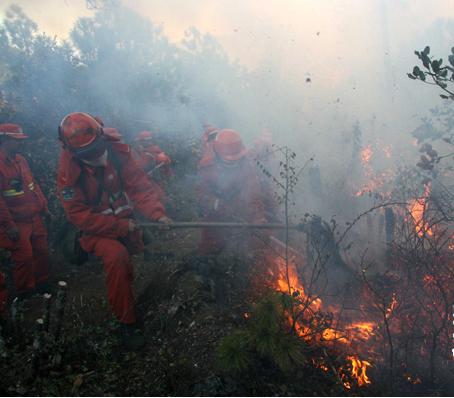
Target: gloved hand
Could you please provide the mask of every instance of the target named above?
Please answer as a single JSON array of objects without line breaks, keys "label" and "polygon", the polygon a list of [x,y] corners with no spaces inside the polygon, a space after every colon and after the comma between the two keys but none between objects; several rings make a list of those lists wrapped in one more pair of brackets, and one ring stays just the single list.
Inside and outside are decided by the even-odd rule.
[{"label": "gloved hand", "polygon": [[171,163],[171,159],[163,152],[156,154],[155,161],[157,165],[161,164],[168,165]]},{"label": "gloved hand", "polygon": [[17,226],[14,225],[6,230],[6,234],[9,239],[14,242],[19,240],[20,238],[19,230]]},{"label": "gloved hand", "polygon": [[169,225],[172,224],[172,220],[168,217],[167,216],[163,216],[157,221],[162,224],[164,224],[163,225],[162,229],[166,230],[170,230]]},{"label": "gloved hand", "polygon": [[139,226],[135,220],[131,219],[129,219],[129,232],[131,233],[140,228],[139,227]]},{"label": "gloved hand", "polygon": [[169,217],[165,216],[163,216],[157,221],[160,223],[164,223],[162,224],[168,225],[172,223],[172,221]]}]

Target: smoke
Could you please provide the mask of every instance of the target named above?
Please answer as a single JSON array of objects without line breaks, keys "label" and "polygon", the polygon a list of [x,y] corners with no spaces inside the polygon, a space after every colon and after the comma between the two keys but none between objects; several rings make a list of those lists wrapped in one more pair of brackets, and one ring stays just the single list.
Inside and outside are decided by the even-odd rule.
[{"label": "smoke", "polygon": [[[441,104],[437,91],[408,79],[406,75],[418,61],[412,52],[434,43],[433,52],[442,55],[449,52],[454,36],[454,27],[445,1],[428,11],[411,2],[382,0],[363,2],[348,0],[331,2],[329,6],[311,0],[303,3],[289,0],[283,5],[274,1],[260,6],[262,13],[256,14],[258,5],[254,2],[230,2],[226,9],[220,1],[210,6],[205,1],[181,6],[194,12],[192,21],[183,18],[177,11],[173,26],[164,24],[176,4],[157,2],[153,16],[144,2],[106,7],[88,12],[83,6],[77,9],[82,16],[74,22],[66,42],[59,42],[46,35],[24,15],[29,11],[37,13],[32,3],[22,2],[25,10],[12,9],[3,16],[1,55],[1,91],[13,110],[3,117],[19,119],[39,136],[53,134],[59,121],[68,112],[85,111],[102,117],[106,124],[119,128],[128,141],[139,130],[150,129],[162,135],[174,135],[184,138],[200,136],[203,122],[238,130],[250,146],[265,127],[271,132],[275,145],[289,145],[298,155],[298,166],[302,166],[314,155],[314,160],[301,177],[303,186],[298,204],[329,217],[333,212],[331,201],[321,205],[318,197],[312,197],[311,178],[317,175],[326,190],[353,192],[361,187],[361,163],[357,152],[368,145],[373,146],[375,170],[396,169],[404,163],[415,163],[417,148],[412,145],[411,132],[421,124],[421,118],[432,107]],[[397,156],[378,156],[389,145]],[[67,20],[74,20],[76,7],[61,9],[70,14]],[[402,17],[408,14],[417,26],[404,22]],[[232,57],[235,47],[238,60]]]},{"label": "smoke", "polygon": [[[354,274],[348,267],[363,271],[368,263],[367,276],[396,268],[388,255],[398,217],[403,227],[414,229],[403,205],[394,214],[395,207],[370,213],[349,229],[357,215],[391,198],[398,189],[414,201],[423,185],[415,165],[421,155],[413,139],[431,137],[437,128],[441,137],[454,126],[453,112],[440,98],[437,89],[409,79],[407,75],[419,61],[413,52],[429,45],[435,58],[447,57],[454,43],[454,11],[447,0],[432,3],[396,0],[335,0],[328,2],[313,0],[229,0],[207,0],[187,1],[165,0],[124,2],[109,0],[110,6],[88,11],[85,7],[62,6],[59,24],[66,28],[64,41],[54,38],[51,31],[33,22],[42,2],[21,2],[23,9],[13,6],[5,11],[0,23],[0,122],[19,122],[31,137],[30,157],[35,175],[44,188],[52,206],[56,207],[55,172],[59,148],[56,131],[63,116],[70,112],[82,111],[101,117],[106,126],[118,128],[128,143],[138,131],[150,130],[156,133],[156,142],[171,154],[177,173],[168,190],[170,213],[177,208],[178,221],[197,219],[194,191],[198,143],[205,121],[221,128],[233,128],[241,134],[247,146],[252,147],[256,138],[266,130],[277,147],[286,146],[296,153],[296,158],[290,155],[292,169],[299,178],[290,201],[291,223],[302,221],[306,213],[319,214],[318,233],[330,246],[327,262],[330,282],[339,287]],[[263,162],[278,180],[283,160],[277,150],[274,157]],[[311,233],[294,238],[309,256]],[[405,298],[424,290],[402,285]],[[414,255],[405,264],[414,281]],[[426,274],[426,264],[421,260],[418,271]],[[55,18],[57,8],[49,7],[47,14]],[[350,235],[338,245],[346,229]],[[440,252],[436,252],[434,264],[441,260]],[[420,341],[429,341],[425,330]],[[303,272],[313,272],[304,263]]]}]

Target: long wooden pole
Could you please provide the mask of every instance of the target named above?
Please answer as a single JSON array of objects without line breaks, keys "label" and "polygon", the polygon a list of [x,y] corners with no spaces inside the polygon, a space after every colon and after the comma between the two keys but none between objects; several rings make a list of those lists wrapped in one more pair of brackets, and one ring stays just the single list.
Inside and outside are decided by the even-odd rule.
[{"label": "long wooden pole", "polygon": [[[145,222],[143,223],[139,223],[140,227],[163,229],[175,229],[208,228],[219,228],[242,229],[285,229],[287,228],[285,224],[275,223],[259,224],[261,223],[250,223],[228,222],[174,222],[167,224],[159,223]],[[288,225],[288,228],[294,230],[303,231],[306,225],[302,224],[298,224],[296,225]]]}]

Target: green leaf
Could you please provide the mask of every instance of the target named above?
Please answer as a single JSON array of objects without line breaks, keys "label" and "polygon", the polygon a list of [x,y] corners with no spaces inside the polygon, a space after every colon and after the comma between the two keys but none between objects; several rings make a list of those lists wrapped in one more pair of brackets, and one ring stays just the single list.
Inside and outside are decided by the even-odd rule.
[{"label": "green leaf", "polygon": [[407,73],[407,76],[411,79],[415,80],[416,78],[413,74],[409,73]]},{"label": "green leaf", "polygon": [[430,53],[430,47],[428,46],[426,46],[423,51],[424,54],[427,55]]},{"label": "green leaf", "polygon": [[449,97],[443,94],[440,94],[440,97],[443,99],[449,99]]},{"label": "green leaf", "polygon": [[427,55],[423,53],[421,56],[421,59],[423,63],[424,67],[429,68],[430,66],[430,59]]},{"label": "green leaf", "polygon": [[281,334],[275,339],[274,350],[272,353],[272,357],[275,362],[283,371],[287,371],[298,365],[302,365],[305,361],[305,357],[302,350],[303,346],[302,344],[295,336],[287,334]]},{"label": "green leaf", "polygon": [[446,78],[448,73],[448,70],[447,69],[443,69],[440,73],[440,76],[444,78]]},{"label": "green leaf", "polygon": [[236,331],[231,335],[224,337],[221,341],[220,345],[217,350],[217,355],[220,366],[226,371],[235,372],[241,372],[246,370],[252,362],[252,359],[249,350],[249,342],[248,344],[249,337],[246,331]]},{"label": "green leaf", "polygon": [[454,55],[450,55],[448,58],[449,63],[453,66],[454,66]]},{"label": "green leaf", "polygon": [[425,75],[423,71],[420,71],[419,74],[419,78],[423,81],[427,80],[426,79]]},{"label": "green leaf", "polygon": [[420,68],[417,66],[416,65],[413,69],[413,75],[418,76],[420,72]]},{"label": "green leaf", "polygon": [[433,60],[435,61],[432,61],[431,66],[434,72],[437,73],[439,72],[439,69],[440,65],[438,61],[437,60]]}]

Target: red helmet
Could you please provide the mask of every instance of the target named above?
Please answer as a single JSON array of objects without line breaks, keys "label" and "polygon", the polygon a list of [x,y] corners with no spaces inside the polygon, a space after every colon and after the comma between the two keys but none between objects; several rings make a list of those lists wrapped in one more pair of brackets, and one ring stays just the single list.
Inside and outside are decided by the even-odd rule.
[{"label": "red helmet", "polygon": [[213,125],[210,124],[205,122],[203,125],[204,131],[207,135],[208,134],[214,131],[218,130],[218,128]]},{"label": "red helmet", "polygon": [[137,134],[134,140],[134,141],[138,142],[143,141],[148,141],[152,139],[153,137],[153,133],[149,131],[141,131],[141,132]]},{"label": "red helmet", "polygon": [[0,124],[0,137],[8,137],[16,139],[23,139],[28,138],[28,136],[24,134],[22,129],[19,125],[15,124]]},{"label": "red helmet", "polygon": [[64,117],[59,126],[59,132],[60,138],[70,149],[75,150],[87,147],[95,141],[102,133],[102,127],[93,117],[85,113],[78,112],[74,113],[71,113]]},{"label": "red helmet", "polygon": [[222,129],[216,136],[215,140],[213,142],[213,148],[217,155],[223,160],[229,162],[238,160],[242,158],[246,155],[247,151],[243,143],[239,134],[235,130],[229,129]]},{"label": "red helmet", "polygon": [[156,155],[155,160],[157,164],[170,164],[171,162],[170,158],[163,152],[161,152]]},{"label": "red helmet", "polygon": [[102,119],[98,116],[94,115],[93,118],[99,123],[101,127],[104,127],[104,123]]}]

